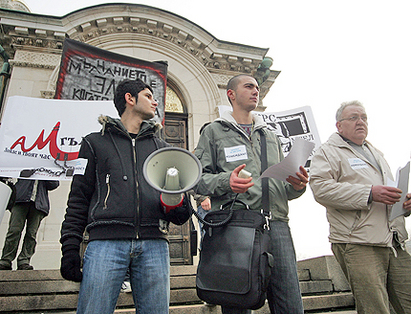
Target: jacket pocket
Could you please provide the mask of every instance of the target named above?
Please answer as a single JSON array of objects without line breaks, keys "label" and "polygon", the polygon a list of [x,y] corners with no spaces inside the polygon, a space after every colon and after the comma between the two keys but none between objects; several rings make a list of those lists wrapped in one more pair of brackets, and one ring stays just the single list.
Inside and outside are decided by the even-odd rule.
[{"label": "jacket pocket", "polygon": [[359,210],[355,212],[357,213],[356,214],[352,225],[349,231],[350,236],[352,234],[354,230],[356,230],[360,222],[361,218],[361,211]]},{"label": "jacket pocket", "polygon": [[110,187],[110,174],[108,174],[107,173],[105,182],[106,184],[107,190],[106,195],[104,199],[103,206],[103,210],[109,209],[108,208],[107,204],[108,200],[108,199],[110,195],[111,188]]}]

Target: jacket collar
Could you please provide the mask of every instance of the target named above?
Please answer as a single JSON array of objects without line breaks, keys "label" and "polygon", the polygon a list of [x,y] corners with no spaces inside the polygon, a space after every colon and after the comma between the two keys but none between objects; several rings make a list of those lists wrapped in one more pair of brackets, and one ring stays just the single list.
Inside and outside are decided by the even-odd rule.
[{"label": "jacket collar", "polygon": [[[335,132],[330,137],[328,141],[329,144],[332,145],[337,146],[341,148],[345,147],[355,152],[355,151],[350,145],[339,133]],[[379,156],[384,156],[384,155],[380,150],[376,148],[367,140],[363,141],[367,146],[370,149],[377,160],[377,162],[381,163],[380,162]],[[377,154],[374,153],[376,152]]]},{"label": "jacket collar", "polygon": [[[242,129],[232,115],[232,111],[226,111],[222,113],[221,117],[216,119],[215,121],[220,121],[231,124],[242,130]],[[252,114],[253,118],[254,126],[254,130],[267,127],[267,125],[260,116],[256,115],[257,114]]]},{"label": "jacket collar", "polygon": [[[102,125],[101,133],[104,134],[105,130],[108,129],[113,130],[117,130],[121,133],[127,134],[128,136],[129,132],[126,129],[121,120],[117,118],[113,118],[109,116],[104,115],[100,115],[98,118],[98,122]],[[139,136],[142,135],[154,134],[162,128],[161,124],[155,122],[151,120],[144,120],[141,125]]]}]

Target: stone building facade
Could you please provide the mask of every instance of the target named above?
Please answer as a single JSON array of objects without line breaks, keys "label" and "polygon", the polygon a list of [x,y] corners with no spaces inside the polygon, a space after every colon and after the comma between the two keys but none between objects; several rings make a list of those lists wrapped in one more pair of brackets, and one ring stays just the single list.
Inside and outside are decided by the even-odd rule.
[{"label": "stone building facade", "polygon": [[[8,96],[16,95],[34,97],[53,98],[55,90],[64,39],[71,38],[110,51],[144,60],[153,61],[163,60],[168,62],[165,138],[174,145],[193,150],[199,136],[198,131],[203,124],[218,117],[218,105],[229,105],[225,92],[227,82],[232,76],[242,73],[257,75],[262,62],[267,56],[268,49],[233,43],[219,40],[200,26],[176,14],[156,8],[137,4],[104,4],[81,9],[61,17],[33,14],[24,4],[14,0],[1,0],[0,5],[0,44],[4,51],[0,64],[5,69],[4,63],[8,62],[10,66],[8,73],[3,73],[2,77],[6,83],[2,109]],[[58,189],[50,193],[52,209],[49,216],[43,221],[38,234],[38,247],[31,264],[37,269],[54,269],[59,267],[60,257],[59,233],[64,214],[70,182],[63,182]],[[265,69],[265,77],[261,87],[261,100],[266,95],[280,72]],[[7,228],[8,214],[7,212],[0,227],[0,246],[2,247]],[[181,238],[183,242],[189,241],[189,229],[176,231],[176,238]],[[195,259],[186,256],[175,260],[183,264],[195,263]],[[257,110],[264,111],[262,100]],[[178,247],[176,251],[186,249]]]}]

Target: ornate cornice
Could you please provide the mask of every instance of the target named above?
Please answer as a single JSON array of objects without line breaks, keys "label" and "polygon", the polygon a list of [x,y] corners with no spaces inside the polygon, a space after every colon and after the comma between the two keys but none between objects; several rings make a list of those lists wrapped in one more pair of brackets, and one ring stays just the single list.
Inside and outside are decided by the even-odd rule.
[{"label": "ornate cornice", "polygon": [[[197,59],[216,79],[220,89],[226,84],[227,78],[240,73],[254,74],[269,49],[261,48],[222,41],[217,39],[206,31],[192,22],[172,13],[155,8],[136,4],[105,4],[79,10],[62,17],[52,17],[4,9],[0,9],[0,43],[12,59],[17,50],[31,50],[54,54],[61,54],[64,38],[67,37],[97,46],[107,38],[113,39],[114,36],[131,40],[142,36],[148,38],[152,37],[155,42],[164,42],[160,45],[170,50],[174,47],[181,53],[185,53]],[[272,71],[271,76],[272,80],[267,80],[262,87],[262,99],[273,83],[279,72]],[[41,64],[14,60],[14,65],[18,64],[22,66],[37,66]],[[139,43],[137,39],[132,45],[139,47]],[[45,62],[42,67],[53,67]],[[225,79],[221,80],[222,75]]]},{"label": "ornate cornice", "polygon": [[[203,65],[211,71],[225,71],[245,73],[251,73],[256,70],[268,49],[242,45],[220,41],[198,27],[188,27],[187,24],[193,24],[185,20],[173,24],[171,19],[164,21],[161,10],[149,7],[155,14],[147,18],[145,10],[137,11],[139,5],[125,5],[129,10],[124,10],[124,4],[99,5],[97,10],[93,10],[93,14],[85,14],[91,7],[71,13],[65,17],[53,19],[53,23],[49,24],[50,17],[26,13],[24,20],[19,20],[17,15],[22,13],[4,10],[6,17],[1,19],[2,33],[0,40],[2,44],[8,44],[12,47],[19,46],[61,50],[63,41],[66,36],[70,38],[84,42],[110,34],[142,34],[159,38],[172,43],[182,48],[188,53],[199,59]],[[182,18],[174,14],[177,20]],[[56,23],[55,19],[59,19],[60,23]],[[142,6],[146,11],[148,7]],[[117,10],[119,15],[115,16]],[[127,15],[123,16],[125,11]]]},{"label": "ornate cornice", "polygon": [[189,33],[172,25],[156,20],[154,15],[152,19],[129,16],[124,17],[118,17],[98,18],[90,20],[68,30],[67,34],[70,38],[84,42],[87,42],[103,36],[115,34],[137,34],[151,36],[166,41],[184,49],[186,52],[195,57],[207,68],[211,71],[229,71],[245,73],[251,73],[258,67],[263,57],[262,53],[253,55],[245,53],[238,54],[233,51],[226,50],[225,53],[222,48],[217,52],[213,48],[217,48],[219,44],[217,40],[213,38],[209,41],[205,42],[198,38],[198,34]]}]

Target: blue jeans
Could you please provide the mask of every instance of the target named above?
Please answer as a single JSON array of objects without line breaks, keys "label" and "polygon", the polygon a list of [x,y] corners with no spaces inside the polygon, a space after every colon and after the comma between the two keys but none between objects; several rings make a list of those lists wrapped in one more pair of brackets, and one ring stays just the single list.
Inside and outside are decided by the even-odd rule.
[{"label": "blue jeans", "polygon": [[128,268],[130,269],[130,279],[133,297],[137,314],[150,314],[154,313],[163,314],[169,314],[170,290],[170,262],[168,241],[161,239],[155,240],[97,240],[89,242],[84,256],[83,277],[80,287],[77,314],[112,314],[115,309],[120,290]]},{"label": "blue jeans", "polygon": [[267,293],[267,297],[271,313],[280,314],[302,314],[304,313],[297,271],[297,265],[295,251],[293,242],[289,226],[287,222],[277,221],[270,221],[270,234],[272,247],[271,252],[274,257],[274,266],[272,269],[271,279],[269,285]]},{"label": "blue jeans", "polygon": [[[287,222],[277,221],[270,221],[270,230],[271,246],[270,250],[274,257],[274,264],[267,293],[267,297],[271,314],[302,314],[304,313],[299,283],[296,258],[294,246],[289,226]],[[236,314],[246,314],[251,313],[251,310],[222,307],[223,314],[235,313]]]}]

